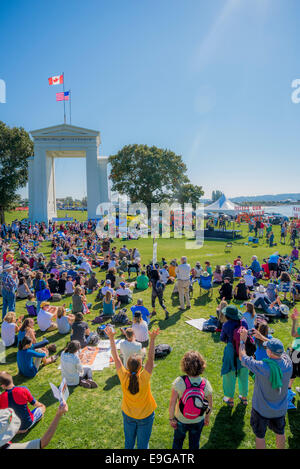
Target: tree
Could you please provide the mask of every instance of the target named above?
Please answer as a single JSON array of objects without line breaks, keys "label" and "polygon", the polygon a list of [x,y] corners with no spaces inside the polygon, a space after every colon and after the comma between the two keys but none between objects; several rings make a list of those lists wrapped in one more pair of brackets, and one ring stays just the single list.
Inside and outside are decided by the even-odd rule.
[{"label": "tree", "polygon": [[25,129],[16,127],[10,128],[4,122],[0,121],[0,223],[5,223],[5,210],[9,210],[15,207],[20,200],[20,198],[16,192],[20,188],[26,185],[28,177],[28,159],[33,153],[33,143]]},{"label": "tree", "polygon": [[167,149],[161,149],[154,146],[140,145],[135,144],[125,146],[115,155],[109,156],[109,162],[111,166],[110,178],[112,182],[112,191],[127,195],[130,199],[132,203],[143,202],[150,212],[151,203],[158,203],[165,202],[172,199],[179,185],[185,184],[189,182],[186,172],[186,165],[182,162],[182,157]]},{"label": "tree", "polygon": [[212,202],[214,202],[220,198],[223,194],[220,190],[215,190],[217,191],[212,191]]},{"label": "tree", "polygon": [[190,183],[186,183],[186,184],[181,185],[178,190],[176,196],[176,200],[182,205],[185,203],[192,203],[194,207],[197,203],[199,203],[201,198],[204,194],[204,192],[201,186],[194,185]]}]

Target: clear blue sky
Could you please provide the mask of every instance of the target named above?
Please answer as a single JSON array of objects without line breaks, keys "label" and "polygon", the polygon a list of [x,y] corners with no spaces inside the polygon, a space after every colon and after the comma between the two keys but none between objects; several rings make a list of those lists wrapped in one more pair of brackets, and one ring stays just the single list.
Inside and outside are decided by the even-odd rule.
[{"label": "clear blue sky", "polygon": [[[7,102],[0,105],[0,119],[12,126],[24,126],[27,131],[63,122],[62,103],[55,102],[55,93],[61,88],[48,86],[48,77],[65,71],[66,88],[72,88],[72,124],[100,130],[102,138],[101,154],[115,154],[124,144],[141,143],[168,148],[183,156],[191,182],[204,186],[206,198],[217,188],[230,196],[299,191],[300,106],[291,102],[291,81],[300,77],[299,22],[300,2],[296,0],[93,0],[38,1],[3,0],[1,4],[0,27],[0,79],[6,80]],[[84,160],[60,160],[56,165],[57,196],[82,197],[86,191]]]}]

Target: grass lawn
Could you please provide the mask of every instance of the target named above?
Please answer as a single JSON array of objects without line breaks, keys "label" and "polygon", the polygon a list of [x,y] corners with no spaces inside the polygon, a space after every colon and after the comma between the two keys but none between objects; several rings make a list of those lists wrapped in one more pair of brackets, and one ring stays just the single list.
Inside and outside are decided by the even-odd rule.
[{"label": "grass lawn", "polygon": [[[172,286],[167,286],[164,297],[170,314],[169,320],[164,321],[164,314],[158,304],[157,313],[150,326],[160,327],[161,332],[156,343],[168,343],[174,349],[166,359],[157,361],[152,378],[152,391],[157,403],[156,417],[150,442],[150,448],[171,448],[173,431],[169,425],[168,408],[172,381],[182,374],[178,366],[184,353],[190,349],[198,350],[208,360],[205,375],[210,381],[213,387],[214,407],[209,427],[204,427],[201,439],[201,447],[209,449],[220,448],[254,448],[255,440],[250,425],[251,404],[246,408],[239,402],[237,389],[234,409],[228,409],[222,402],[223,395],[220,372],[224,344],[219,341],[219,334],[215,334],[200,332],[185,323],[185,313],[180,312],[178,298],[171,299]],[[121,388],[113,366],[98,372],[94,372],[94,378],[99,385],[98,389],[90,390],[78,387],[73,390],[68,400],[69,412],[62,420],[49,448],[124,448],[124,442],[121,411]],[[244,264],[249,264],[252,255],[257,254],[260,260],[278,249],[281,254],[291,253],[291,246],[280,246],[271,250],[263,241],[256,249],[246,245],[246,238],[234,243],[231,253],[224,253],[225,242],[207,241],[201,250],[185,250],[184,241],[179,239],[158,239],[158,259],[165,257],[169,262],[174,256],[178,259],[183,255],[187,255],[189,263],[193,266],[198,259],[202,264],[208,259],[213,266],[233,261],[237,255],[241,255]],[[0,365],[0,370],[6,370],[13,375],[15,384],[28,386],[35,397],[48,407],[44,419],[24,437],[18,437],[18,441],[38,438],[43,434],[54,416],[58,404],[53,397],[49,385],[49,380],[58,385],[61,379],[57,363],[42,368],[34,379],[27,379],[18,375],[16,363],[16,348],[8,348],[6,360],[6,364]],[[192,307],[186,314],[194,318],[205,317],[215,313],[217,304],[217,288],[211,300],[205,295],[199,296],[199,289],[195,286]],[[297,411],[289,411],[287,419],[287,448],[298,448],[300,444],[300,399],[296,397]],[[291,320],[273,322],[274,335],[282,340],[285,347],[291,344]],[[137,246],[142,256],[142,263],[148,263],[152,257],[152,241],[150,238],[126,242],[129,247]],[[59,354],[63,349],[69,339],[54,332],[45,334],[50,341],[57,344]],[[149,288],[146,292],[134,294],[134,299],[142,297],[146,306],[151,310],[151,292]],[[99,303],[95,303],[96,293],[88,296],[88,300],[93,303],[92,312],[87,318],[91,319],[99,314]],[[275,448],[275,435],[268,431],[266,438],[268,448]],[[18,315],[25,313],[25,300],[16,302]],[[50,252],[50,243],[43,243],[42,251],[49,256]],[[253,390],[253,382],[250,378],[250,403]],[[279,228],[275,227],[275,239],[279,240]],[[100,280],[105,277],[104,273],[99,273],[97,268],[97,276]],[[36,337],[41,338],[45,333],[38,333]],[[60,303],[70,303],[68,298]],[[120,241],[116,241],[115,245],[120,246]],[[243,229],[246,236],[246,225]]]},{"label": "grass lawn", "polygon": [[[87,211],[79,210],[81,211],[65,210],[57,210],[57,216],[58,218],[62,218],[69,217],[74,219],[72,220],[82,221],[86,221],[87,219]],[[5,212],[5,220],[6,224],[11,224],[15,219],[21,220],[27,218],[28,218],[28,211],[19,211],[11,210],[13,211],[9,211]]]}]

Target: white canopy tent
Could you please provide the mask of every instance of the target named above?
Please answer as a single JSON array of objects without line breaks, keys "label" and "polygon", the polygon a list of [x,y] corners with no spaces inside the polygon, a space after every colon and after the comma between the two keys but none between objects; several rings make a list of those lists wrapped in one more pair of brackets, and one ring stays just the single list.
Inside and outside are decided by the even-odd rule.
[{"label": "white canopy tent", "polygon": [[204,208],[205,212],[221,212],[229,214],[236,214],[237,212],[236,208],[238,204],[235,204],[228,199],[227,199],[225,195],[223,194],[218,200],[209,205]]}]

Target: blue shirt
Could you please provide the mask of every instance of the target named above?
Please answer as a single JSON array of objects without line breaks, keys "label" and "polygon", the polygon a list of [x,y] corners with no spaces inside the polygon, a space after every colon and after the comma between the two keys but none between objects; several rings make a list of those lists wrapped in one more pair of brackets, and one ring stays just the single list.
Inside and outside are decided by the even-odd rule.
[{"label": "blue shirt", "polygon": [[283,353],[280,359],[275,359],[282,372],[282,387],[278,389],[273,389],[270,380],[270,368],[268,364],[262,361],[256,361],[253,357],[243,356],[241,361],[243,365],[255,374],[255,382],[252,403],[252,407],[262,416],[266,418],[278,418],[284,416],[286,413],[288,405],[288,387],[289,381],[292,375],[292,364],[291,360],[287,354]]},{"label": "blue shirt", "polygon": [[252,314],[248,312],[246,312],[243,314],[243,318],[246,320],[248,327],[249,330],[253,329],[254,327],[256,317],[256,313],[253,318],[252,315]]},{"label": "blue shirt", "polygon": [[145,306],[141,305],[131,306],[131,310],[133,314],[134,317],[135,312],[141,312],[142,318],[145,322],[149,323],[150,319],[149,317],[150,315],[149,311]]},{"label": "blue shirt", "polygon": [[260,264],[258,260],[253,260],[252,265],[251,263],[251,268],[253,272],[259,273],[261,269]]},{"label": "blue shirt", "polygon": [[27,377],[33,377],[37,374],[38,370],[34,364],[34,359],[37,358],[42,358],[46,356],[46,354],[44,353],[40,353],[30,348],[31,349],[19,350],[17,353],[17,363],[19,371],[21,374]]},{"label": "blue shirt", "polygon": [[272,263],[277,264],[279,259],[279,256],[274,254],[273,256],[272,254],[269,258],[269,263]]},{"label": "blue shirt", "polygon": [[229,319],[223,324],[220,336],[220,340],[226,343],[233,343],[233,337],[234,331],[235,329],[240,327],[241,326],[247,329],[249,328],[245,319],[240,320],[242,321]]}]

